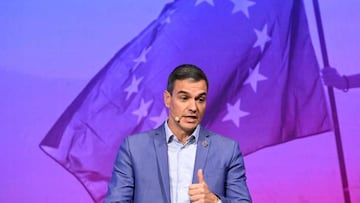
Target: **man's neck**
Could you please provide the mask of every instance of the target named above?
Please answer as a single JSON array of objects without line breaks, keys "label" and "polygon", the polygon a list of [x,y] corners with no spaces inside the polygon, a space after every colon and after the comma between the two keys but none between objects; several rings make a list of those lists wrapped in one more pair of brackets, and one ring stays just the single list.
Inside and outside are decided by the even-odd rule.
[{"label": "man's neck", "polygon": [[176,138],[183,144],[185,144],[188,138],[192,135],[196,128],[195,128],[190,131],[186,131],[182,129],[178,126],[176,124],[172,125],[168,122],[168,124],[169,128]]},{"label": "man's neck", "polygon": [[189,137],[190,135],[191,137],[191,132],[190,134],[188,133],[182,132],[184,133],[179,133],[175,134],[175,135],[179,141],[183,144],[185,144],[187,140]]}]

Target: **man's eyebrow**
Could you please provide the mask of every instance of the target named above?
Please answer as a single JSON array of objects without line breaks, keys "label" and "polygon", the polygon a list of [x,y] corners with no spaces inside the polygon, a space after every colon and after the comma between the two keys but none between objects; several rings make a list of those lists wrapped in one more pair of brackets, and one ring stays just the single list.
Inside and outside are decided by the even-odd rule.
[{"label": "man's eyebrow", "polygon": [[201,93],[198,95],[199,97],[202,96],[206,96],[207,94],[208,93],[205,92]]},{"label": "man's eyebrow", "polygon": [[195,97],[197,99],[201,97],[208,95],[206,94],[208,93],[204,92],[200,94]]}]

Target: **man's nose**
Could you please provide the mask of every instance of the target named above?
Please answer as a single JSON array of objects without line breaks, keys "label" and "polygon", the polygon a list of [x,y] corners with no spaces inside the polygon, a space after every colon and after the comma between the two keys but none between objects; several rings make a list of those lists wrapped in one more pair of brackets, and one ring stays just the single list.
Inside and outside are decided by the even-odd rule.
[{"label": "man's nose", "polygon": [[194,113],[197,111],[197,105],[196,100],[191,100],[189,104],[188,109]]}]

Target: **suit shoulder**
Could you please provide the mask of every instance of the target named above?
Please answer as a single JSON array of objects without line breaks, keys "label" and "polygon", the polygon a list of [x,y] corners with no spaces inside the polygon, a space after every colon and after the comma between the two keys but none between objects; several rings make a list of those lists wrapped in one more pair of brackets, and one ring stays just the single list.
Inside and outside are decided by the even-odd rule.
[{"label": "suit shoulder", "polygon": [[230,138],[218,133],[214,132],[210,130],[206,130],[207,134],[212,138],[210,139],[214,139],[222,142],[233,143],[237,143],[236,141]]},{"label": "suit shoulder", "polygon": [[125,138],[129,141],[127,142],[137,142],[135,143],[141,142],[145,142],[149,141],[152,136],[159,134],[161,134],[161,127],[159,127],[159,128],[146,131],[130,135]]},{"label": "suit shoulder", "polygon": [[208,132],[208,139],[210,140],[211,144],[212,153],[216,153],[212,156],[215,157],[219,154],[220,150],[221,151],[221,155],[220,156],[224,157],[228,157],[230,161],[231,160],[235,159],[237,157],[241,157],[242,153],[238,142],[233,139],[230,138],[215,132],[209,131]]},{"label": "suit shoulder", "polygon": [[218,144],[216,145],[219,145],[223,147],[228,148],[230,146],[239,148],[238,142],[230,138],[218,133],[208,130],[207,131],[207,135],[208,133],[209,137],[212,141],[213,142]]}]

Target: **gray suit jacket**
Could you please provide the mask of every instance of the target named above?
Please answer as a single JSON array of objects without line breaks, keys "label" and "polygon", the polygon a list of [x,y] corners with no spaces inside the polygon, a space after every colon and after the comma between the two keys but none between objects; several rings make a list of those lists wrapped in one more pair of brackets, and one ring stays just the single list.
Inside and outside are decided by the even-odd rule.
[{"label": "gray suit jacket", "polygon": [[[127,137],[122,144],[119,150],[114,166],[112,177],[110,181],[105,203],[115,202],[124,203],[128,202],[139,203],[170,203],[170,194],[167,145],[164,124],[157,129]],[[203,168],[204,178],[209,188],[212,192],[220,197],[223,203],[247,202],[251,202],[251,198],[247,186],[243,159],[236,142],[205,129],[201,127],[197,145],[196,157],[193,175],[193,183],[198,183],[197,170]]]}]

